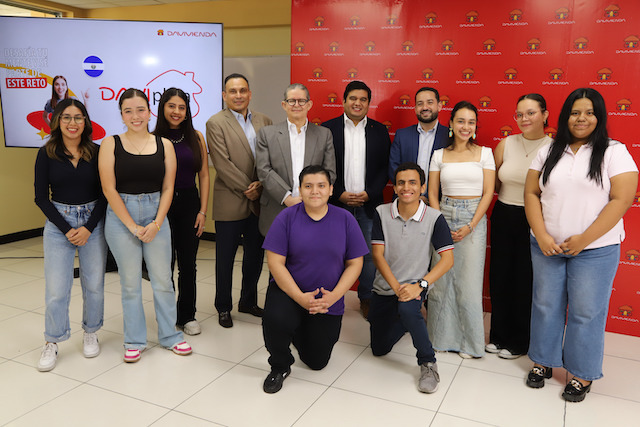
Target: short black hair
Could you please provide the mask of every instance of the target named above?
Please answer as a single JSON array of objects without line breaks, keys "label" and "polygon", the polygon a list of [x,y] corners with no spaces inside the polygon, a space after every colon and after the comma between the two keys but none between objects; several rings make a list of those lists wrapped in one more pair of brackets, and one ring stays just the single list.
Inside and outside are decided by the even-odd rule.
[{"label": "short black hair", "polygon": [[229,75],[224,79],[223,91],[224,89],[225,91],[227,82],[231,79],[238,78],[240,78],[246,81],[247,82],[247,86],[249,86],[249,83],[247,78],[243,75],[239,73],[233,73]]},{"label": "short black hair", "polygon": [[329,172],[323,166],[319,165],[309,165],[302,169],[302,170],[299,175],[299,182],[301,186],[304,176],[314,174],[318,174],[322,173],[326,176],[329,183],[330,184],[331,184],[331,180]]},{"label": "short black hair", "polygon": [[414,99],[417,99],[418,94],[422,92],[427,91],[433,92],[438,103],[439,101],[440,103],[440,98],[438,90],[432,87],[430,87],[424,86],[426,87],[421,87],[416,93]]},{"label": "short black hair", "polygon": [[397,174],[400,172],[410,170],[414,170],[418,172],[420,179],[420,186],[424,185],[426,181],[425,172],[417,163],[413,162],[404,162],[399,165],[395,171],[394,176],[394,183],[397,179]]},{"label": "short black hair", "polygon": [[366,90],[369,101],[371,100],[371,90],[364,82],[356,80],[353,81],[349,82],[345,88],[345,90],[343,96],[343,100],[346,101],[348,95],[351,91],[356,90]]}]

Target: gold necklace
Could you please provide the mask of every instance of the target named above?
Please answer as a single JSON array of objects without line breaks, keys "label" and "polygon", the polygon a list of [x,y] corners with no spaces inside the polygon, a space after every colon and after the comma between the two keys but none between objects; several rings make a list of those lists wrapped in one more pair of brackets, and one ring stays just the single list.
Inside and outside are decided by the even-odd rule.
[{"label": "gold necklace", "polygon": [[138,149],[138,147],[134,144],[132,140],[129,140],[130,144],[138,151],[138,155],[141,155],[143,150],[145,149],[146,145],[147,145],[149,140],[148,135],[146,139],[146,140],[143,146],[142,145],[142,149]]},{"label": "gold necklace", "polygon": [[544,141],[545,139],[544,137],[539,141],[533,149],[528,152],[527,151],[525,143],[525,139],[523,135],[524,134],[519,134],[523,147],[523,149],[527,158],[529,157],[529,155],[538,149]]}]

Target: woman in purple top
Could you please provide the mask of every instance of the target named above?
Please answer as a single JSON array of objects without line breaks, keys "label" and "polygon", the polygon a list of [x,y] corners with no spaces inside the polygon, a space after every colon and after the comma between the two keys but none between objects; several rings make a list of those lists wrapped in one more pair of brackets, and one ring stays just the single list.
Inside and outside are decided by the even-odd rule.
[{"label": "woman in purple top", "polygon": [[[187,335],[197,335],[202,331],[195,317],[196,307],[196,257],[200,238],[204,230],[209,192],[209,173],[206,146],[202,134],[194,129],[188,97],[185,92],[177,88],[169,88],[163,94],[159,103],[156,127],[153,134],[169,139],[173,143],[177,161],[177,170],[173,201],[167,216],[171,226],[172,244],[172,269],[177,259],[179,272],[178,281],[177,324]],[[196,173],[198,177],[200,195],[195,184]]]},{"label": "woman in purple top", "polygon": [[57,103],[52,116],[50,137],[38,153],[35,166],[35,202],[47,218],[43,235],[45,279],[45,343],[38,366],[39,371],[50,371],[55,367],[57,360],[57,343],[68,339],[70,335],[69,308],[70,296],[73,280],[74,258],[77,249],[80,265],[80,280],[84,302],[82,326],[84,330],[84,357],[96,357],[100,351],[96,331],[103,325],[104,291],[104,279],[106,260],[106,245],[103,228],[106,201],[102,193],[98,176],[98,146],[91,141],[92,127],[87,111],[82,103],[74,99],[65,99]]}]

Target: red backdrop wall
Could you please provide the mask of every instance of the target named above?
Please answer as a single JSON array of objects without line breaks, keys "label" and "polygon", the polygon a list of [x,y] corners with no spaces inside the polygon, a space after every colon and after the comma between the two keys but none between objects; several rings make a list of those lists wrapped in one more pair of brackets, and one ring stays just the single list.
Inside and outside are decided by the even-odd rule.
[{"label": "red backdrop wall", "polygon": [[[386,124],[393,139],[396,129],[417,123],[414,111],[414,94],[419,87],[432,86],[438,89],[444,104],[439,120],[447,126],[452,105],[465,98],[479,107],[478,143],[493,148],[505,135],[520,132],[512,118],[517,98],[524,93],[539,92],[546,98],[550,115],[548,134],[554,135],[560,106],[568,94],[575,88],[589,86],[601,92],[607,102],[610,136],[625,143],[638,164],[640,159],[640,144],[638,111],[640,107],[640,2],[633,0],[604,1],[600,0],[496,0],[489,2],[459,0],[453,3],[418,0],[292,0],[291,79],[307,85],[314,103],[309,119],[317,124],[342,113],[342,95],[345,85],[352,80],[362,80],[372,88],[372,98],[369,116]],[[607,330],[640,337],[640,193],[637,193],[633,206],[625,216],[626,235],[610,305]],[[485,309],[491,308],[485,279]]]}]

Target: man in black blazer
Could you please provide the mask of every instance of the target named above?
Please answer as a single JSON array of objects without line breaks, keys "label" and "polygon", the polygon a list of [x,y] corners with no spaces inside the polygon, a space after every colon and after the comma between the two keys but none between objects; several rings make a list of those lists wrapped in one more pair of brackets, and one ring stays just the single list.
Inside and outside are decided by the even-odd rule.
[{"label": "man in black blazer", "polygon": [[[383,191],[388,181],[387,171],[389,158],[390,140],[386,125],[367,117],[372,90],[362,81],[352,81],[346,86],[343,97],[344,114],[321,124],[331,130],[335,152],[337,177],[330,202],[348,210],[354,215],[362,231],[371,252],[371,234],[374,209],[383,202]],[[375,270],[370,253],[365,255],[363,268],[359,278],[358,295],[361,302],[361,311],[364,317],[368,317],[368,310]]]},{"label": "man in black blazer", "polygon": [[[434,88],[428,87],[422,87],[415,94],[415,111],[419,124],[397,130],[390,152],[388,175],[393,183],[396,168],[403,162],[413,162],[419,164],[427,175],[427,183],[430,162],[434,151],[448,145],[448,128],[438,123],[438,115],[442,108],[438,91]],[[424,196],[426,201],[427,194],[425,190]]]}]

